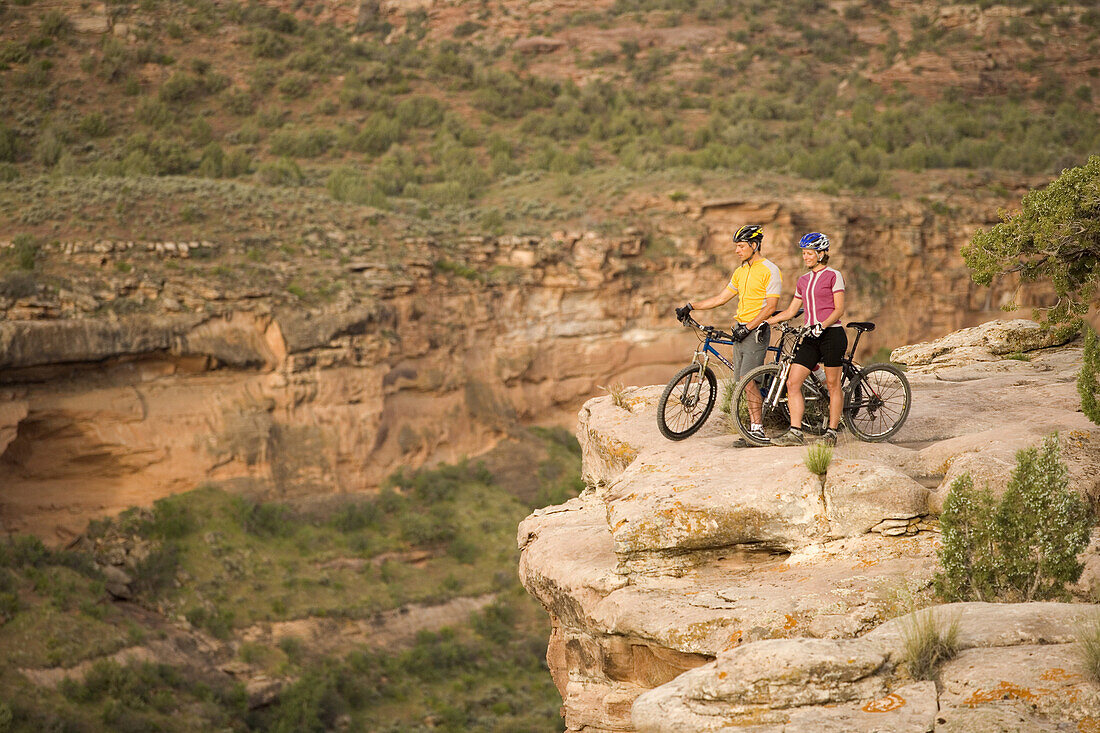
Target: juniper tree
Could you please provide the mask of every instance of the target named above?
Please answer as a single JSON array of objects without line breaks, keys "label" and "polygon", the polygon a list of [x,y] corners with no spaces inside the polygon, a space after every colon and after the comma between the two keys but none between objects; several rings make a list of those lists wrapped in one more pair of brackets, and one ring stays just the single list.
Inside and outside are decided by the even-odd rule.
[{"label": "juniper tree", "polygon": [[1045,438],[1041,448],[1028,448],[1017,453],[1017,464],[994,520],[994,531],[1001,561],[1002,585],[1009,594],[1020,594],[1024,601],[1065,597],[1065,584],[1079,579],[1083,566],[1076,557],[1088,544],[1091,523],[1087,506],[1070,488],[1067,468],[1060,460],[1057,434]]},{"label": "juniper tree", "polygon": [[1045,188],[1032,190],[1023,197],[1019,213],[1000,212],[1002,221],[987,230],[979,229],[961,252],[976,284],[989,285],[995,277],[1018,272],[1023,281],[1048,280],[1053,286],[1059,301],[1040,315],[1046,325],[1075,324],[1086,312],[1100,282],[1100,156],[1091,156],[1085,165],[1067,169]]},{"label": "juniper tree", "polygon": [[989,519],[995,513],[996,501],[987,489],[975,489],[970,473],[965,473],[952,482],[941,516],[942,545],[939,553],[942,570],[935,577],[937,592],[949,601],[970,600],[993,600],[995,589],[995,552],[992,529]]},{"label": "juniper tree", "polygon": [[[1084,166],[1067,169],[1045,188],[1030,191],[1023,199],[1019,213],[1000,212],[1002,221],[988,230],[979,229],[961,252],[976,284],[989,285],[996,277],[1017,272],[1023,281],[1047,280],[1053,285],[1058,301],[1048,309],[1036,309],[1036,316],[1045,325],[1072,329],[1081,323],[1095,297],[1100,277],[1100,156],[1093,155]],[[1084,326],[1086,333],[1085,364],[1077,379],[1083,411],[1095,423],[1100,424],[1100,408],[1097,404],[1098,386],[1096,376],[1100,361],[1094,335]]]},{"label": "juniper tree", "polygon": [[1060,460],[1057,434],[1045,438],[1040,448],[1031,447],[1016,453],[1017,464],[1004,495],[998,504],[988,490],[976,490],[968,473],[953,482],[941,516],[942,544],[939,554],[942,571],[936,575],[937,591],[948,600],[1035,600],[1065,597],[1065,583],[1076,581],[1083,570],[1076,557],[1088,544],[1091,519],[1085,502],[1070,488],[1067,468]]}]

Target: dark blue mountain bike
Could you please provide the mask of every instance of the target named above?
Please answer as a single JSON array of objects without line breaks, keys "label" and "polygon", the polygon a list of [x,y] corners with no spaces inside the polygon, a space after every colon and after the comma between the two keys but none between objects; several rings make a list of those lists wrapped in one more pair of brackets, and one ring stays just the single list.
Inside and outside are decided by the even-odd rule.
[{"label": "dark blue mountain bike", "polygon": [[[733,346],[735,342],[731,334],[712,326],[703,326],[688,315],[682,325],[695,328],[701,344],[694,353],[692,363],[680,370],[667,385],[658,403],[657,414],[658,427],[662,435],[671,440],[683,440],[698,431],[709,417],[717,398],[717,379],[709,364],[712,356],[736,374],[735,366],[716,349],[715,345]],[[769,346],[768,351],[773,353],[777,362],[788,341],[783,338],[778,346]]]}]

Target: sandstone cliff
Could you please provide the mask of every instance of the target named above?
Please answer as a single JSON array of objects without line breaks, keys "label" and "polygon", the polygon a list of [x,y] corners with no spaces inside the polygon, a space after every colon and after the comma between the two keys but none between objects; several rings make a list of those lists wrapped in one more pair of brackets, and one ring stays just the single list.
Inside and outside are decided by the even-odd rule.
[{"label": "sandstone cliff", "polygon": [[[206,280],[168,265],[202,256],[201,261],[245,259],[245,244],[199,242],[63,242],[45,247],[37,267],[45,276],[65,277],[67,286],[0,295],[7,318],[0,327],[0,519],[6,532],[29,531],[60,541],[79,533],[88,519],[212,481],[287,498],[370,489],[399,466],[417,466],[484,452],[517,422],[568,422],[576,405],[611,383],[662,383],[688,355],[692,343],[669,316],[676,304],[720,290],[735,262],[727,238],[739,222],[760,221],[769,232],[764,252],[784,269],[786,301],[800,267],[792,242],[808,227],[828,231],[835,242],[835,262],[849,280],[851,318],[877,319],[881,327],[862,342],[869,352],[986,320],[1017,290],[1013,282],[982,290],[972,284],[957,252],[972,230],[990,220],[992,203],[961,198],[951,226],[922,205],[801,195],[781,203],[756,194],[692,203],[629,201],[651,223],[614,236],[564,231],[545,237],[472,237],[448,242],[412,237],[389,249],[365,244],[355,232],[312,233],[309,246],[338,248],[340,260],[327,260],[320,277],[347,283],[329,306],[304,310],[287,297],[281,268],[270,282],[231,282],[220,276]],[[723,325],[731,316],[727,309],[709,315]],[[1021,300],[1041,298],[1041,291],[1026,291]]]},{"label": "sandstone cliff", "polygon": [[[704,730],[761,724],[760,730],[873,730],[878,723],[854,722],[869,706],[906,710],[880,722],[893,730],[932,730],[938,691],[925,683],[909,687],[896,675],[898,622],[881,625],[905,606],[899,599],[926,593],[936,565],[937,515],[949,484],[963,470],[996,489],[1007,483],[1015,451],[1059,430],[1075,488],[1096,499],[1100,433],[1080,414],[1073,380],[1081,359],[1078,346],[1059,346],[1029,321],[996,322],[895,353],[909,360],[914,403],[907,423],[891,444],[841,443],[826,476],[820,479],[804,468],[801,448],[736,449],[719,413],[698,434],[678,444],[663,440],[656,429],[654,412],[660,386],[629,389],[620,408],[608,398],[591,399],[581,411],[578,433],[584,452],[585,493],[564,505],[538,510],[519,526],[520,575],[525,587],[549,609],[553,626],[546,658],[563,697],[567,729],[585,731]],[[1035,644],[1070,641],[1083,608],[1051,609],[963,608],[965,645],[975,647],[947,670],[948,688],[938,706],[954,709],[944,730],[963,730],[980,720],[1007,720],[1013,715],[1083,719],[1098,712],[1091,692],[1064,713],[1056,710],[1083,682],[1064,645],[1047,657]],[[969,694],[984,705],[997,697],[985,688],[994,675],[1033,695],[1038,675],[1057,667],[1065,674],[1047,686],[1040,712],[996,709],[976,714]],[[1036,627],[1052,632],[1025,631],[992,641],[992,629]],[[1031,654],[1043,668],[1012,669]],[[1012,651],[995,655],[987,646],[1012,646]],[[1008,352],[1024,352],[1027,360],[1001,358]]]}]

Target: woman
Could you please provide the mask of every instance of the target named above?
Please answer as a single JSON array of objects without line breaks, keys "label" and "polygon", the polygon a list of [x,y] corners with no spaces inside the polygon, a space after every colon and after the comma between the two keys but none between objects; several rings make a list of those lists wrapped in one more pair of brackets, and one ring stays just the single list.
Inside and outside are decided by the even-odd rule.
[{"label": "woman", "polygon": [[847,348],[847,335],[839,322],[845,311],[845,286],[840,272],[827,266],[829,258],[829,239],[821,233],[811,232],[802,237],[799,243],[808,272],[798,278],[792,302],[786,310],[767,320],[773,325],[793,318],[801,307],[805,310],[805,325],[810,329],[795,353],[787,380],[788,398],[791,426],[788,432],[772,440],[773,445],[784,446],[804,444],[804,438],[801,427],[805,404],[802,395],[802,383],[819,362],[823,364],[829,393],[829,426],[822,440],[834,446],[843,405],[843,395],[841,390],[842,358]]}]

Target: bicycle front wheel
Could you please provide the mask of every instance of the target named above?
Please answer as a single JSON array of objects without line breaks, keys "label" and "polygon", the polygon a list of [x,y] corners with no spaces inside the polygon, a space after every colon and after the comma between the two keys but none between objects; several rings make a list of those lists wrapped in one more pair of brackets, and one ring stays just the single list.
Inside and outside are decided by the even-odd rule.
[{"label": "bicycle front wheel", "polygon": [[658,427],[663,436],[674,441],[682,440],[693,434],[703,425],[713,409],[717,395],[717,382],[713,371],[698,364],[691,364],[676,374],[666,387],[658,403],[657,414]]},{"label": "bicycle front wheel", "polygon": [[893,364],[882,363],[870,365],[860,370],[850,387],[843,416],[845,426],[859,439],[870,442],[881,442],[896,434],[907,418],[911,405],[911,387],[904,373]]}]

